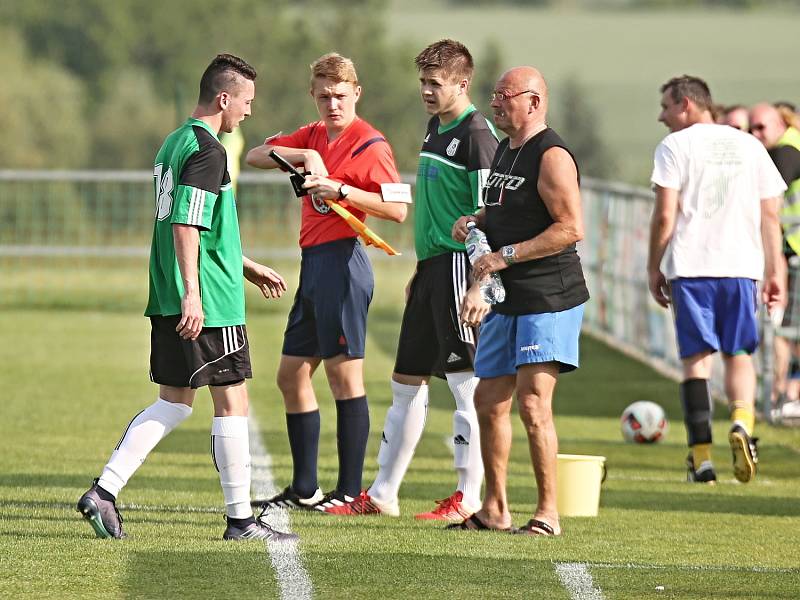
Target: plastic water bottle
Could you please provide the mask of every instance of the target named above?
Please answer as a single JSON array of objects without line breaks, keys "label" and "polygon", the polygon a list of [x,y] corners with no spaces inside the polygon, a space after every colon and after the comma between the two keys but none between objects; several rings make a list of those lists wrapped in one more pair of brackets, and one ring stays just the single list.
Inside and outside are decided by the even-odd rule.
[{"label": "plastic water bottle", "polygon": [[[465,245],[470,262],[474,265],[477,260],[481,257],[492,252],[486,236],[484,232],[477,228],[474,222],[469,222],[467,225],[468,232],[465,241]],[[505,297],[505,290],[501,279],[498,273],[493,273],[480,284],[482,296],[485,302],[491,305],[504,302]]]}]

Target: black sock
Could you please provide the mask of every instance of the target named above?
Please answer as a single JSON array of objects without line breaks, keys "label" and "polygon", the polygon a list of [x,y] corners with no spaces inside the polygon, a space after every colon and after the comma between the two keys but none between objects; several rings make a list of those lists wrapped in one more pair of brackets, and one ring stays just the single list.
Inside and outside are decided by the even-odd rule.
[{"label": "black sock", "polygon": [[244,528],[251,524],[251,523],[255,523],[255,519],[254,515],[249,517],[240,519],[238,518],[227,517],[227,523],[240,528]]},{"label": "black sock", "polygon": [[292,488],[301,498],[308,498],[314,495],[318,487],[317,474],[317,465],[320,431],[320,414],[318,409],[307,413],[286,414],[287,429],[293,461],[293,473]]},{"label": "black sock", "polygon": [[99,497],[103,500],[113,502],[116,500],[115,496],[103,488],[99,485],[97,485],[96,490]]},{"label": "black sock", "polygon": [[368,405],[366,396],[343,400],[336,400],[337,416],[337,442],[339,462],[339,476],[336,489],[341,492],[354,497],[359,495],[361,490],[363,467],[370,426]]}]

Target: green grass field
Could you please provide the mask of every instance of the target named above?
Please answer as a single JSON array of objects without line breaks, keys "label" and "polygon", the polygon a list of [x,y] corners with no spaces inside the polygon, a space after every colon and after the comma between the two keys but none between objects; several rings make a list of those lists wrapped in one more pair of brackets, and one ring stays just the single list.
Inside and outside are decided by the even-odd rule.
[{"label": "green grass field", "polygon": [[[735,11],[719,9],[625,10],[572,10],[568,7],[543,9],[504,6],[462,7],[439,0],[406,0],[393,2],[387,29],[394,39],[406,41],[419,48],[446,36],[465,42],[477,59],[476,69],[481,70],[480,57],[488,41],[497,42],[504,58],[504,68],[527,63],[539,67],[550,85],[551,99],[549,112],[554,123],[562,123],[570,117],[561,112],[560,89],[567,77],[575,76],[588,92],[584,100],[594,108],[601,137],[618,164],[621,180],[639,184],[648,182],[651,173],[653,149],[668,131],[656,121],[660,99],[659,86],[671,77],[687,73],[706,78],[716,101],[726,104],[784,100],[800,102],[800,86],[786,57],[797,55],[800,45],[796,34],[797,8],[784,11]],[[485,98],[472,98],[486,109],[489,105]]]},{"label": "green grass field", "polygon": [[[563,518],[564,537],[557,539],[523,538],[495,533],[445,532],[435,524],[415,522],[411,516],[451,493],[455,482],[449,447],[451,402],[445,385],[434,385],[427,429],[400,494],[402,517],[351,519],[292,512],[291,527],[303,537],[298,549],[316,598],[573,598],[556,571],[584,562],[603,598],[796,598],[800,596],[799,539],[800,430],[761,427],[762,468],[755,483],[741,486],[732,478],[726,445],[718,445],[715,456],[722,481],[714,488],[684,484],[685,443],[674,383],[588,338],[583,343],[583,368],[561,380],[556,409],[561,453],[600,454],[608,458],[608,478],[603,488],[599,518]],[[263,542],[224,543],[219,482],[209,456],[210,403],[206,391],[200,393],[193,416],[158,447],[121,495],[120,504],[130,538],[122,542],[98,540],[74,510],[75,501],[97,475],[130,418],[156,397],[147,377],[149,330],[140,313],[141,288],[122,272],[104,281],[114,292],[105,305],[115,310],[53,308],[44,286],[36,297],[47,310],[9,307],[0,312],[0,361],[5,365],[0,486],[0,598],[144,598],[279,597],[279,583]],[[271,468],[276,486],[284,486],[292,474],[282,404],[273,381],[289,298],[264,309],[251,301],[250,333],[255,378],[249,387],[261,437],[271,458],[254,457],[255,491],[264,491],[264,468]],[[397,298],[407,274],[377,267],[379,291],[371,314],[366,379],[372,410],[372,428],[364,483],[374,477],[381,426],[390,402],[389,384],[400,317]],[[665,406],[672,426],[666,442],[652,446],[625,445],[620,438],[618,418],[624,406],[637,399],[650,399]],[[509,489],[516,523],[523,524],[532,511],[535,492],[523,430],[516,420]],[[324,423],[319,472],[323,487],[333,486],[336,476],[334,409],[323,377],[316,378]],[[725,440],[726,421],[715,422],[716,439]],[[94,278],[85,274],[73,278],[76,289]]]}]

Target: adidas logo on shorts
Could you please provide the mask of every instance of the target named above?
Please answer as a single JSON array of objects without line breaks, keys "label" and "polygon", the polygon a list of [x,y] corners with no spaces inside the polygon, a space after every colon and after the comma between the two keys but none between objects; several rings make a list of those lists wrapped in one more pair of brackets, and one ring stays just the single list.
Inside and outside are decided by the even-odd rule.
[{"label": "adidas logo on shorts", "polygon": [[447,363],[450,364],[458,361],[461,360],[461,357],[455,353],[451,353],[447,359]]},{"label": "adidas logo on shorts", "polygon": [[459,434],[459,435],[455,436],[453,441],[455,445],[469,445],[469,443],[463,435]]}]

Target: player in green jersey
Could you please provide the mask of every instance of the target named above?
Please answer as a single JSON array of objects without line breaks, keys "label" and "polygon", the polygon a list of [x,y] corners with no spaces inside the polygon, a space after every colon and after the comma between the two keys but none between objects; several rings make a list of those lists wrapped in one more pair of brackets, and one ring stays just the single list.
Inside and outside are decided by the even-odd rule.
[{"label": "player in green jersey", "polygon": [[[393,402],[386,416],[378,459],[379,471],[374,483],[359,499],[329,512],[352,515],[371,514],[399,515],[398,491],[424,427],[428,401],[428,382],[433,375],[446,379],[456,404],[453,420],[454,465],[458,475],[457,489],[430,511],[416,515],[417,519],[461,521],[480,507],[480,493],[483,476],[478,425],[473,399],[476,382],[473,367],[477,325],[490,308],[480,297],[479,286],[471,281],[469,264],[463,244],[451,239],[452,224],[460,217],[473,214],[481,205],[481,191],[498,143],[493,127],[471,102],[468,94],[474,67],[469,50],[457,41],[446,39],[431,44],[416,57],[422,99],[426,110],[431,116],[419,156],[415,204],[415,246],[418,264],[407,289],[407,297],[392,380]],[[474,299],[468,304],[474,309],[462,315],[462,303],[467,293]]]},{"label": "player in green jersey", "polygon": [[223,539],[295,540],[297,535],[278,532],[253,515],[250,505],[250,460],[248,430],[248,398],[245,379],[251,377],[249,349],[244,321],[244,276],[260,288],[265,297],[279,297],[287,287],[282,277],[271,269],[243,257],[235,201],[219,132],[232,132],[249,113],[255,90],[256,71],[241,58],[222,53],[212,61],[201,78],[198,104],[190,118],[167,137],[156,157],[154,175],[156,205],[149,274],[149,299],[145,314],[151,318],[151,379],[159,385],[159,399],[132,419],[98,480],[78,501],[78,511],[89,521],[99,538],[121,538],[125,536],[115,498],[153,448],[191,413],[197,387],[209,386],[214,405],[212,428],[212,458],[219,474],[226,506],[227,527]]}]

